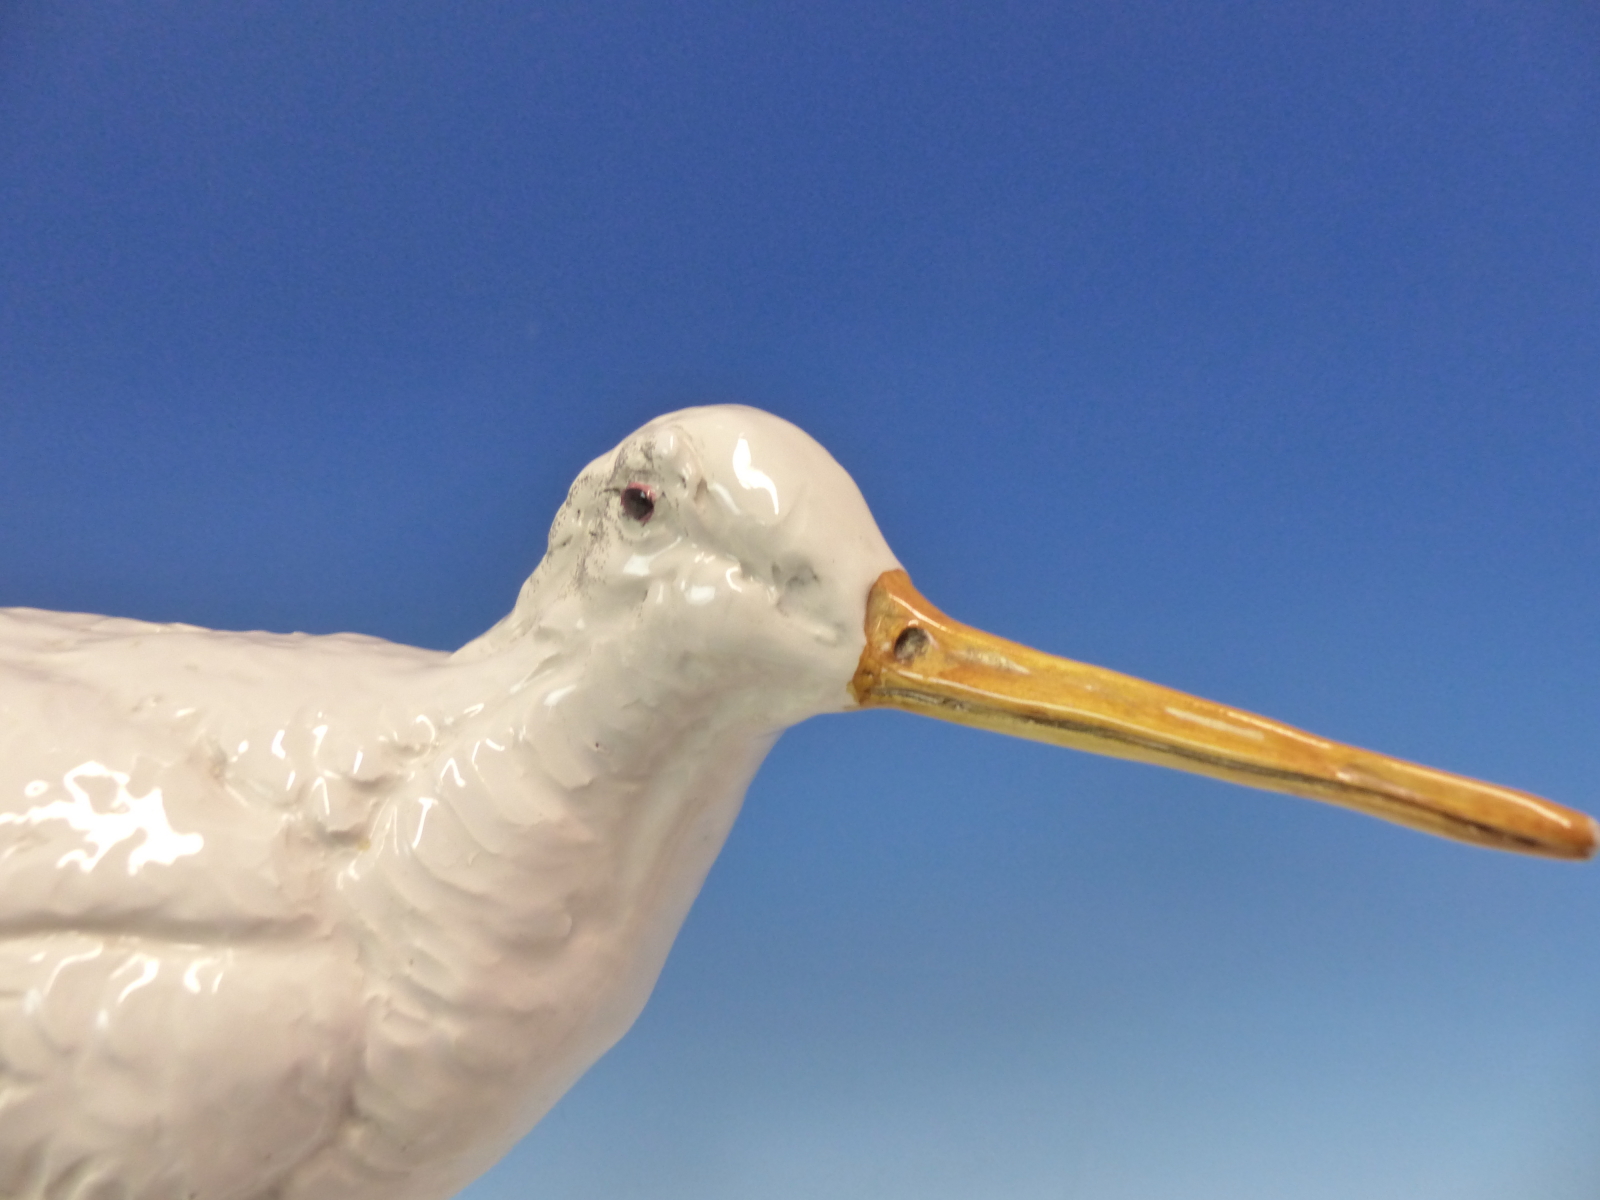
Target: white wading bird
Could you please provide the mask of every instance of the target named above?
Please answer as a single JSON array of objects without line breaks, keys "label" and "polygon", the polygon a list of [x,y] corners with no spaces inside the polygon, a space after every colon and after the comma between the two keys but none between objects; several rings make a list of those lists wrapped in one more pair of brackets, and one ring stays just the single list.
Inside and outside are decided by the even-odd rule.
[{"label": "white wading bird", "polygon": [[504,621],[453,655],[352,636],[275,636],[27,610],[0,611],[0,1197],[63,1200],[417,1200],[449,1196],[498,1159],[634,1021],[766,751],[784,728],[815,714],[881,704],[1334,802],[1471,843],[1561,857],[1589,856],[1597,833],[1590,818],[1531,796],[1345,747],[1246,713],[1011,644],[948,620],[911,588],[849,476],[805,433],[758,410],[717,406],[662,416],[582,471],[554,522],[547,554]]}]

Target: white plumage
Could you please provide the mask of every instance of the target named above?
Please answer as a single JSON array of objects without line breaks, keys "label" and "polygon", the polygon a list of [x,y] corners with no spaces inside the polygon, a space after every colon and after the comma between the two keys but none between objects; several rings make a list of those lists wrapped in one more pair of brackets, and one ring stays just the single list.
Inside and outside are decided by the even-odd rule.
[{"label": "white plumage", "polygon": [[[631,1023],[766,751],[781,728],[815,712],[851,706],[847,686],[862,648],[862,600],[876,575],[895,564],[849,476],[799,430],[755,410],[719,408],[664,417],[582,472],[552,529],[550,552],[505,622],[453,656],[352,636],[239,634],[22,609],[0,617],[0,1196],[217,1200],[448,1196],[497,1159]],[[617,500],[630,484],[649,490],[649,520],[630,519]]]}]

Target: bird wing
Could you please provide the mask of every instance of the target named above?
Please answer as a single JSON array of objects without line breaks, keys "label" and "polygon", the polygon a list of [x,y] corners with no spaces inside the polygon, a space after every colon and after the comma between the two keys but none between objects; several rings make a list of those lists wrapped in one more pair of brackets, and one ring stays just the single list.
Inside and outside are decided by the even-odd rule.
[{"label": "bird wing", "polygon": [[57,930],[201,939],[247,935],[310,917],[313,886],[286,836],[289,814],[228,783],[225,759],[212,731],[217,720],[198,705],[173,705],[166,692],[174,664],[140,645],[137,633],[117,645],[105,637],[46,640],[58,624],[12,618],[0,623],[0,937]]},{"label": "bird wing", "polygon": [[384,735],[383,700],[400,676],[439,657],[366,639],[279,638],[20,610],[0,611],[0,1196],[255,1197],[333,1136],[347,1107],[363,1021],[361,964],[335,909],[331,875],[357,849],[387,788],[407,774],[405,739]]},{"label": "bird wing", "polygon": [[445,656],[366,638],[224,633],[70,614],[0,609],[0,936],[60,929],[200,939],[256,936],[322,921],[327,875],[364,838],[374,810],[432,740],[411,745],[388,703],[409,678]]}]

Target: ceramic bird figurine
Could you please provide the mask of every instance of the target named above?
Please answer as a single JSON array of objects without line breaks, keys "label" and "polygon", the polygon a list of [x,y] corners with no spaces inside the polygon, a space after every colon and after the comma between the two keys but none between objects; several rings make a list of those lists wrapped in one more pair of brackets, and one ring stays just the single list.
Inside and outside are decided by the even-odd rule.
[{"label": "ceramic bird figurine", "polygon": [[430,1200],[451,1195],[498,1159],[634,1021],[766,751],[784,728],[814,714],[882,705],[1313,797],[1487,846],[1576,859],[1594,851],[1594,822],[1544,800],[1332,743],[1262,718],[1005,642],[945,618],[910,586],[848,474],[804,432],[752,408],[711,406],[660,417],[582,471],[554,521],[547,554],[502,622],[452,655],[355,636],[264,635],[21,609],[0,610],[0,1196],[30,1200]]}]

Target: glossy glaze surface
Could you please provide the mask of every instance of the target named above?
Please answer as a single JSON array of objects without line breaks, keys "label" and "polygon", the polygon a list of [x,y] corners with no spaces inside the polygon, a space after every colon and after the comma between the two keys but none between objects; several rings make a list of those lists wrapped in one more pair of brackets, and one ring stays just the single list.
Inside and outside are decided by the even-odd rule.
[{"label": "glossy glaze surface", "polygon": [[910,587],[849,476],[807,435],[747,407],[713,407],[662,416],[581,472],[552,527],[548,552],[503,622],[451,656],[354,636],[243,634],[24,610],[0,611],[0,1196],[44,1200],[427,1200],[450,1195],[500,1157],[636,1018],[763,757],[782,729],[816,713],[881,704],[1318,798],[1495,847],[1580,858],[1594,852],[1594,821],[1537,798],[1360,751],[1213,703],[1004,641],[945,618]]},{"label": "glossy glaze surface", "polygon": [[[814,713],[852,706],[846,686],[863,646],[862,599],[879,573],[896,565],[852,481],[815,442],[780,419],[730,406],[663,416],[581,472],[553,525],[548,553],[505,621],[453,656],[363,638],[231,633],[26,610],[0,612],[0,1197],[413,1198],[448,1196],[495,1161],[634,1020],[764,753],[782,728]],[[649,496],[647,520],[620,503],[630,486]]]}]

